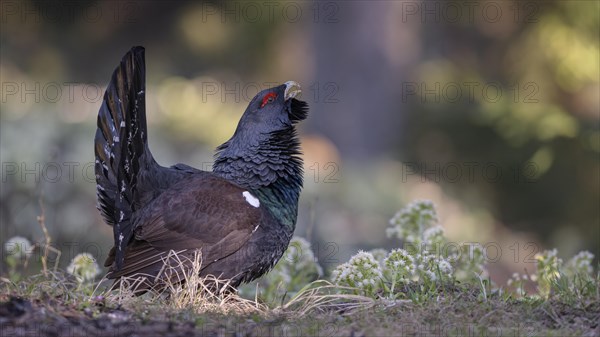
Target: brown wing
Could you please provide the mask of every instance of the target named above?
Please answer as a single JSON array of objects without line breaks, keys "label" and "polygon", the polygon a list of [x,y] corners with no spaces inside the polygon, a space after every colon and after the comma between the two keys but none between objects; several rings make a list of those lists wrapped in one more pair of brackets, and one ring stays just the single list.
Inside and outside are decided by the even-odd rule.
[{"label": "brown wing", "polygon": [[128,245],[125,254],[123,267],[119,270],[115,270],[114,257],[109,256],[106,263],[111,266],[109,278],[128,276],[138,273],[156,276],[163,266],[163,262],[171,250],[177,252],[184,251],[191,253],[198,249],[202,250],[203,268],[234,253],[246,244],[264,215],[261,207],[255,207],[249,204],[243,195],[245,190],[211,174],[205,173],[195,175],[176,184],[163,193],[144,208],[135,220],[135,238]]}]

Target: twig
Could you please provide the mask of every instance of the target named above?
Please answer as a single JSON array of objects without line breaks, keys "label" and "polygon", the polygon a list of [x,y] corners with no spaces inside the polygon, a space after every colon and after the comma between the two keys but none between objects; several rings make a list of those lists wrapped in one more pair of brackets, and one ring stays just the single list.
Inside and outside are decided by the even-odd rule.
[{"label": "twig", "polygon": [[45,242],[44,253],[41,258],[43,269],[43,273],[46,278],[47,276],[47,261],[48,251],[51,243],[51,239],[47,230],[45,223],[45,210],[43,202],[42,195],[38,200],[39,206],[40,204],[41,214],[37,218],[38,223],[41,228],[45,238]]}]

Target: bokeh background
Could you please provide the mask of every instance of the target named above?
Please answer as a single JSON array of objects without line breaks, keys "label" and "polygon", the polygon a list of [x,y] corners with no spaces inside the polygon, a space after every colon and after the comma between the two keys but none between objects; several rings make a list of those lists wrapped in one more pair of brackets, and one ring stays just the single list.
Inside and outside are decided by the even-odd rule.
[{"label": "bokeh background", "polygon": [[440,220],[451,240],[483,243],[489,249],[491,276],[501,283],[514,271],[532,270],[533,254],[547,248],[558,247],[560,256],[567,257],[585,248],[600,256],[600,112],[599,1],[483,1],[476,2],[366,1],[276,1],[220,2],[107,1],[57,2],[1,1],[0,61],[1,87],[0,143],[2,171],[0,198],[1,242],[17,234],[42,243],[44,237],[36,218],[43,213],[54,246],[62,251],[61,267],[77,253],[85,250],[103,261],[112,244],[111,228],[104,224],[96,210],[93,151],[96,116],[103,91],[122,55],[133,45],[146,46],[149,141],[154,156],[163,166],[181,162],[209,170],[214,148],[229,138],[248,101],[260,90],[288,80],[298,81],[311,108],[309,119],[301,125],[305,167],[305,184],[296,234],[309,239],[326,269],[344,262],[359,249],[398,247],[400,243],[385,236],[388,221],[398,209],[417,198],[435,201]]}]

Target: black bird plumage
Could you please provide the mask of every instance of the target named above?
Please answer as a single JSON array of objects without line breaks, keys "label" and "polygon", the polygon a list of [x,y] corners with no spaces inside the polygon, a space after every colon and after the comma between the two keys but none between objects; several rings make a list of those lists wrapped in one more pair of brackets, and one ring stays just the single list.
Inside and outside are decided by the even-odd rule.
[{"label": "black bird plumage", "polygon": [[253,99],[242,116],[234,134],[229,140],[217,148],[212,172],[202,171],[183,164],[166,167],[158,165],[148,148],[145,106],[145,70],[144,47],[133,47],[123,58],[113,74],[99,111],[95,139],[95,168],[97,184],[98,207],[105,221],[113,227],[115,245],[111,250],[105,264],[109,269],[108,278],[117,279],[127,276],[143,276],[143,281],[138,290],[160,288],[165,279],[158,277],[172,250],[189,258],[199,249],[202,253],[201,275],[210,275],[231,280],[232,287],[255,279],[270,270],[286,250],[295,228],[299,195],[302,187],[302,161],[300,157],[300,145],[295,128],[296,123],[306,118],[308,109],[306,103],[294,98],[297,84],[293,82],[261,91]]}]

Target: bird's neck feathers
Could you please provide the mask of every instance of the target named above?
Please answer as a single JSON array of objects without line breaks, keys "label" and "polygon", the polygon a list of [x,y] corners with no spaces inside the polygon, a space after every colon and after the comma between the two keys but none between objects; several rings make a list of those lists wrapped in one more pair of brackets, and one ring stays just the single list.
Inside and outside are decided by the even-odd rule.
[{"label": "bird's neck feathers", "polygon": [[300,145],[295,129],[292,125],[285,129],[250,138],[237,133],[228,141],[217,148],[216,158],[213,168],[214,173],[240,186],[251,190],[269,209],[282,223],[293,228],[297,217],[297,208],[300,191],[303,185],[303,162],[301,158]]}]

